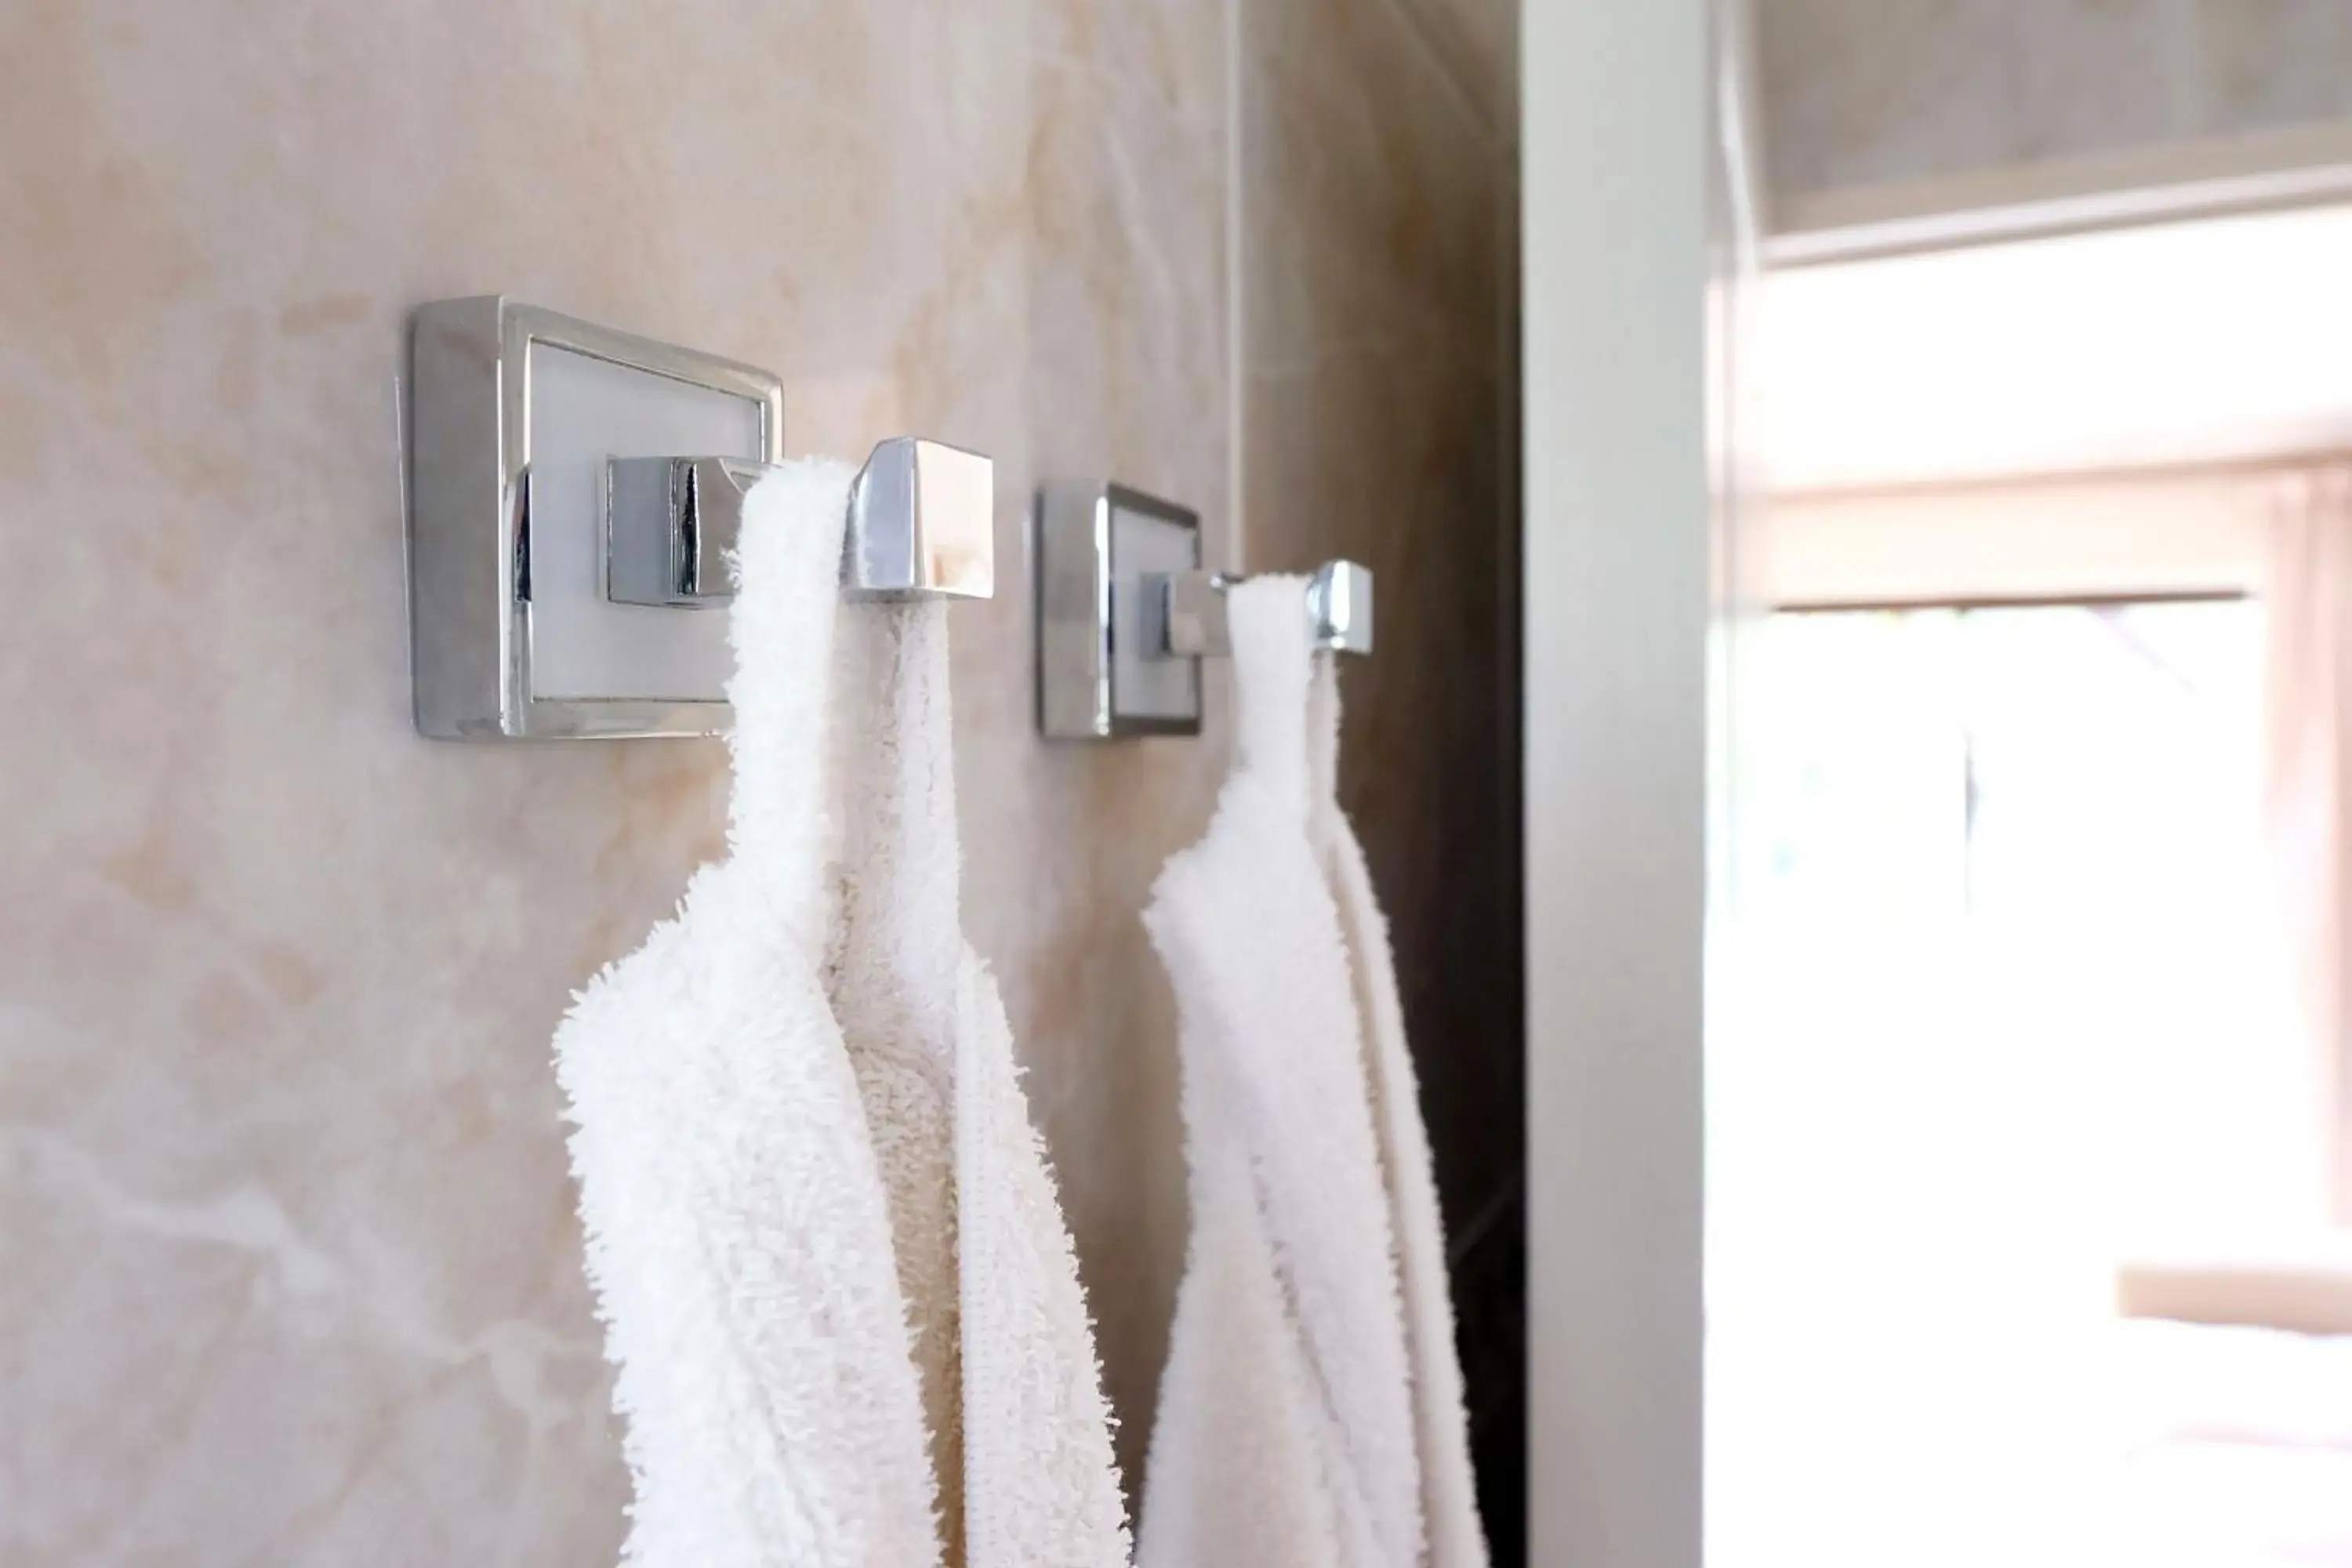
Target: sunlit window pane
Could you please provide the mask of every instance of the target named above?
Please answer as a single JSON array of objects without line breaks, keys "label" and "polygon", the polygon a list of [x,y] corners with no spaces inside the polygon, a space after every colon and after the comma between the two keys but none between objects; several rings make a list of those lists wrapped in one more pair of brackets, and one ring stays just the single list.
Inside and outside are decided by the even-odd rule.
[{"label": "sunlit window pane", "polygon": [[2262,610],[2254,601],[1786,614],[1753,628],[1735,769],[1734,910],[1709,1038],[1709,1314],[1714,1514],[1726,1562],[1905,1564],[2104,1561],[2120,1400],[2111,1343],[2116,1262],[2214,1237],[2240,1240],[2289,1221],[2309,1184],[2307,1091],[2286,1009],[2260,820]]}]

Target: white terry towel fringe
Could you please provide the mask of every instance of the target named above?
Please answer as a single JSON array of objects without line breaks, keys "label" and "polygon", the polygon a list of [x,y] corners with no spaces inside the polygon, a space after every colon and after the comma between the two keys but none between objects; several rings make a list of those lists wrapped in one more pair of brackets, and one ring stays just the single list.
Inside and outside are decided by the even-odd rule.
[{"label": "white terry towel fringe", "polygon": [[1192,1226],[1146,1475],[1137,1558],[1142,1568],[1214,1563],[1265,1568],[1482,1568],[1487,1557],[1475,1510],[1437,1205],[1385,931],[1357,845],[1335,803],[1337,690],[1328,660],[1316,661],[1307,640],[1303,579],[1265,576],[1235,586],[1228,603],[1239,713],[1237,760],[1204,838],[1169,862],[1145,920],[1178,997]]},{"label": "white terry towel fringe", "polygon": [[1126,1531],[1090,1329],[1053,1184],[1022,1097],[1002,1002],[961,934],[944,615],[937,605],[841,607],[836,582],[850,468],[806,459],[760,483],[747,499],[730,635],[737,658],[729,858],[697,873],[677,914],[583,990],[555,1037],[588,1255],[636,1494],[621,1560],[647,1568],[1110,1565],[1127,1561]]}]

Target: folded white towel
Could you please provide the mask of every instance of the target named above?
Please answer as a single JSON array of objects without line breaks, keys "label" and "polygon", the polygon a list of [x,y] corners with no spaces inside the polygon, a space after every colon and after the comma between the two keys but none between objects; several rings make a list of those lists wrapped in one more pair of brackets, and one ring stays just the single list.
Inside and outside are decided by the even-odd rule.
[{"label": "folded white towel", "polygon": [[1138,1557],[1144,1568],[1213,1563],[1246,1568],[1475,1568],[1486,1557],[1475,1511],[1435,1201],[1384,932],[1360,859],[1330,792],[1337,704],[1328,672],[1312,670],[1301,578],[1255,578],[1233,589],[1228,606],[1240,715],[1237,760],[1205,838],[1169,862],[1144,918],[1177,994],[1193,1225],[1147,1470]]},{"label": "folded white towel", "polygon": [[730,636],[738,657],[729,859],[698,872],[676,917],[584,991],[555,1038],[588,1248],[637,1495],[623,1561],[659,1568],[844,1568],[962,1562],[982,1568],[1124,1563],[1127,1548],[1105,1409],[1072,1251],[1017,1082],[1002,1005],[960,935],[943,623],[936,608],[858,608],[839,647],[843,686],[834,687],[839,559],[850,469],[814,460],[792,465],[748,496]]}]

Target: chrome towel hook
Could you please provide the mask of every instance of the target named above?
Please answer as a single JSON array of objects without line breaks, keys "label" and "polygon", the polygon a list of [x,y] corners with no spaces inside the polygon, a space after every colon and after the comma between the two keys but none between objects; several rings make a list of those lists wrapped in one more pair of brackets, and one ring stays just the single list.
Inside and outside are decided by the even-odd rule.
[{"label": "chrome towel hook", "polygon": [[[993,473],[991,459],[940,442],[895,437],[877,444],[852,486],[845,531],[841,585],[857,598],[992,596]],[[698,609],[726,604],[733,595],[724,560],[738,545],[744,497],[774,466],[729,457],[608,458],[606,529],[608,596],[618,604]]]},{"label": "chrome towel hook", "polygon": [[[1160,651],[1170,657],[1224,657],[1232,652],[1225,602],[1228,590],[1246,578],[1238,575],[1194,571],[1171,574],[1146,574],[1142,582],[1148,602],[1158,600]],[[1307,595],[1307,635],[1311,647],[1326,651],[1367,654],[1372,651],[1372,574],[1368,568],[1344,559],[1325,563],[1309,576]]]},{"label": "chrome towel hook", "polygon": [[[427,303],[414,314],[408,380],[408,556],[415,725],[426,736],[484,740],[698,735],[725,732],[733,721],[723,690],[733,666],[723,616],[675,612],[723,608],[733,595],[725,561],[740,536],[744,496],[782,455],[783,403],[781,380],[764,370],[598,326],[494,295]],[[841,574],[844,592],[858,597],[990,597],[993,588],[993,469],[989,458],[934,441],[901,436],[877,444],[851,489]]]},{"label": "chrome towel hook", "polygon": [[[1199,517],[1190,510],[1111,482],[1050,485],[1039,493],[1034,552],[1037,578],[1037,712],[1041,733],[1058,740],[1198,733],[1202,723],[1200,659],[1231,653],[1226,595],[1241,577],[1202,570]],[[1335,652],[1369,653],[1372,647],[1372,573],[1353,562],[1333,561],[1315,569],[1307,594],[1307,635],[1314,647]]]}]

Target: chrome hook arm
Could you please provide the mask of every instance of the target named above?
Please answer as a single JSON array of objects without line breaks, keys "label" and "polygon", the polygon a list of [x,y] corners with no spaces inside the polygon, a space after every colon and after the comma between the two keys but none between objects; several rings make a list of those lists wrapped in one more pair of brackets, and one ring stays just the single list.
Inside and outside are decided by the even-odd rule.
[{"label": "chrome hook arm", "polygon": [[[991,458],[938,442],[902,436],[877,444],[851,488],[842,572],[844,591],[859,597],[991,597],[993,584],[993,475]],[[725,559],[739,544],[744,497],[772,466],[728,457],[609,458],[606,467],[606,595],[618,604],[697,609],[726,605],[733,596]]]},{"label": "chrome hook arm", "polygon": [[[1154,655],[1160,658],[1228,656],[1232,653],[1226,596],[1231,587],[1245,579],[1236,575],[1197,571],[1144,577],[1146,605],[1157,605],[1158,636],[1146,642]],[[1312,573],[1307,589],[1307,611],[1311,646],[1332,652],[1370,653],[1373,642],[1372,574],[1369,569],[1349,561],[1335,559]]]}]

